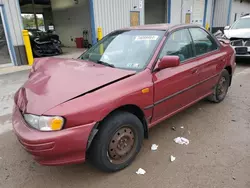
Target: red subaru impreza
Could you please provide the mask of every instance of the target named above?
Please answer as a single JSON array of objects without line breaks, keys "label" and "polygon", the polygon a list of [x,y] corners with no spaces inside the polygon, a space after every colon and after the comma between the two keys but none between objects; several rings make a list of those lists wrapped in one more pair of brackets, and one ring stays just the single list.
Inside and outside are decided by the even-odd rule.
[{"label": "red subaru impreza", "polygon": [[35,160],[44,165],[59,165],[84,162],[88,158],[96,166],[105,171],[118,171],[128,166],[134,159],[142,146],[143,138],[148,137],[148,129],[180,111],[205,98],[217,103],[224,99],[231,84],[233,73],[236,65],[234,50],[227,44],[221,43],[209,33],[199,26],[189,25],[174,26],[166,25],[149,25],[124,29],[112,32],[87,51],[76,60],[55,58],[45,58],[37,59],[32,68],[28,80],[18,91],[15,96],[15,105],[13,113],[13,122],[14,130],[18,139],[25,149],[34,156]]}]

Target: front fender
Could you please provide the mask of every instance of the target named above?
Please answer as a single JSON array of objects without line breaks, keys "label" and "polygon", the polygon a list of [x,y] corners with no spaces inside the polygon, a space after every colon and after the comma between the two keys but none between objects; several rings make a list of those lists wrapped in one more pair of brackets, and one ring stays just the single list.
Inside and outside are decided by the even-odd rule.
[{"label": "front fender", "polygon": [[[112,84],[93,92],[66,102],[55,107],[43,114],[46,115],[57,115],[65,117],[66,121],[66,128],[89,123],[94,122],[99,122],[105,118],[109,114],[116,109],[126,105],[133,105],[137,106],[142,110],[146,117],[152,116],[152,109],[144,110],[145,107],[153,104],[153,97],[154,93],[153,88],[152,78],[150,70],[146,70],[142,72],[130,77],[120,81]],[[142,92],[143,88],[148,88],[147,92]]]}]

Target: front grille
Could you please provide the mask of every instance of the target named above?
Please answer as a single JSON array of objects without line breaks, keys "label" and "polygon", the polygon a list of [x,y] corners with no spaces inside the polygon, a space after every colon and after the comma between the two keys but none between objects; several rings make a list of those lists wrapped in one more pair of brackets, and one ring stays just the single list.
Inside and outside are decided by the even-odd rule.
[{"label": "front grille", "polygon": [[247,49],[248,51],[247,47],[237,47],[235,48],[236,54],[247,54],[248,53]]},{"label": "front grille", "polygon": [[248,41],[245,41],[245,46],[250,47],[250,40],[246,40]]},{"label": "front grille", "polygon": [[235,41],[231,41],[231,45],[234,46],[243,46],[243,40],[233,40]]},{"label": "front grille", "polygon": [[231,45],[234,46],[243,46],[250,47],[250,39],[233,39],[235,40],[231,40]]}]

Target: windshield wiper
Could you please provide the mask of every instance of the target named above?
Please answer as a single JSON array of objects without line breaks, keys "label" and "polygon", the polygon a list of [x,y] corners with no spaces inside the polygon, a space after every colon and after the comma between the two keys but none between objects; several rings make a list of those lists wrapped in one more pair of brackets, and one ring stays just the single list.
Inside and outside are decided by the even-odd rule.
[{"label": "windshield wiper", "polygon": [[112,64],[107,63],[100,60],[96,62],[99,64],[100,64],[114,68],[115,66]]}]

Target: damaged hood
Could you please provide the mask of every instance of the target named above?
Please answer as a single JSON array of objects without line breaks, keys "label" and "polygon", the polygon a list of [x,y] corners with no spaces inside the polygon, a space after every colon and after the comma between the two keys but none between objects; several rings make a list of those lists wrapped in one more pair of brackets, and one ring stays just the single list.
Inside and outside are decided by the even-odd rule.
[{"label": "damaged hood", "polygon": [[250,28],[248,29],[234,29],[224,30],[224,32],[225,36],[229,39],[234,38],[250,38]]},{"label": "damaged hood", "polygon": [[84,61],[80,60],[66,59],[56,58],[42,58],[37,60],[32,69],[30,76],[28,80],[18,92],[15,99],[17,104],[21,111],[28,113],[40,115],[52,108],[66,101],[83,94],[90,92],[99,88],[115,82],[135,74],[135,71],[130,71],[114,68],[113,68],[98,64]]}]

